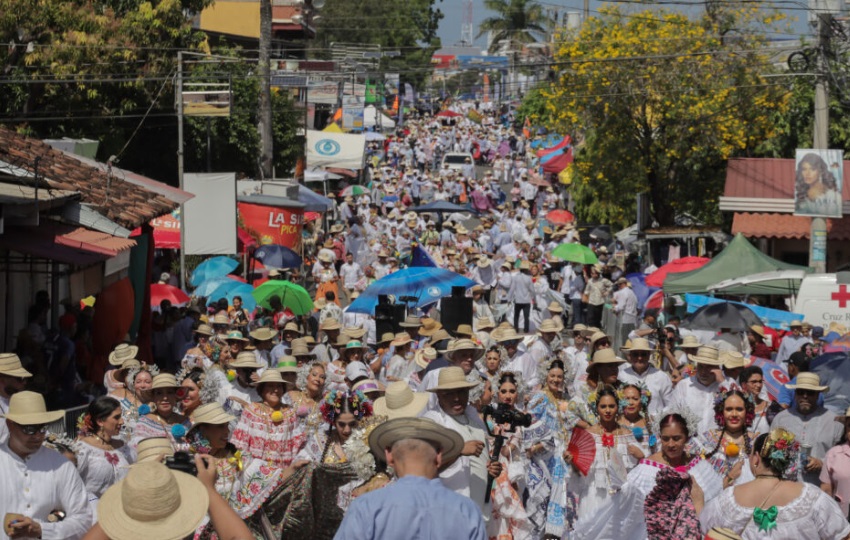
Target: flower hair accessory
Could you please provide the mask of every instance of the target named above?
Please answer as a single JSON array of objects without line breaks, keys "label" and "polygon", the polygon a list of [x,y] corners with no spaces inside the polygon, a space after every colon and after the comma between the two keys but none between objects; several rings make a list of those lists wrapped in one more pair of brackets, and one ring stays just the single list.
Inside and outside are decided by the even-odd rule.
[{"label": "flower hair accessory", "polygon": [[652,417],[652,426],[651,430],[653,434],[660,434],[660,430],[661,421],[668,416],[675,414],[680,416],[685,420],[689,438],[699,434],[700,417],[695,414],[688,408],[684,406],[671,406],[666,408],[660,413]]},{"label": "flower hair accessory", "polygon": [[89,436],[95,434],[97,431],[96,427],[91,416],[88,412],[83,412],[78,418],[76,424],[78,434],[84,436]]},{"label": "flower hair accessory", "polygon": [[771,467],[780,472],[781,476],[786,479],[794,479],[796,476],[796,466],[801,447],[800,443],[796,439],[794,434],[781,428],[777,428],[770,431],[760,453],[761,458],[768,462]]},{"label": "flower hair accessory", "polygon": [[376,473],[376,462],[368,444],[368,439],[372,431],[379,425],[387,420],[387,416],[372,416],[365,421],[361,426],[353,430],[351,435],[343,446],[343,449],[357,477],[363,482],[367,481]]},{"label": "flower hair accessory", "polygon": [[755,405],[750,396],[735,388],[731,388],[717,393],[714,402],[714,419],[717,425],[722,429],[725,427],[724,409],[726,400],[732,396],[740,397],[744,400],[745,414],[745,427],[750,428],[755,418]]},{"label": "flower hair accessory", "polygon": [[357,420],[361,420],[372,415],[372,403],[362,392],[358,391],[350,392],[339,390],[332,390],[322,401],[320,407],[321,414],[326,423],[333,424],[337,417],[344,412],[346,402],[350,412],[354,415]]},{"label": "flower hair accessory", "polygon": [[143,371],[147,371],[152,378],[160,374],[159,367],[155,364],[145,364],[141,367],[135,367],[128,370],[125,379],[127,388],[135,393],[135,379],[138,374]]},{"label": "flower hair accessory", "polygon": [[641,381],[636,381],[632,382],[624,383],[622,387],[618,392],[618,396],[621,395],[620,400],[620,409],[624,410],[628,405],[625,395],[625,389],[631,387],[632,387],[638,390],[640,395],[640,402],[642,415],[646,417],[646,412],[652,396],[651,392],[645,384]]},{"label": "flower hair accessory", "polygon": [[515,377],[517,389],[516,403],[522,403],[523,397],[525,394],[526,388],[521,372],[507,371],[501,371],[491,378],[490,382],[491,388],[491,399],[493,403],[496,403],[499,390],[499,379],[504,375],[510,373]]}]

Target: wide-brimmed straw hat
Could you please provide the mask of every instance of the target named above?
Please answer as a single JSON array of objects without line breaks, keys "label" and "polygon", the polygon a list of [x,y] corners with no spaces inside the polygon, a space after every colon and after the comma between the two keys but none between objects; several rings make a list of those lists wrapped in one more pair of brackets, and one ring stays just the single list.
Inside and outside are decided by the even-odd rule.
[{"label": "wide-brimmed straw hat", "polygon": [[745,364],[744,356],[740,352],[734,351],[720,351],[719,357],[725,369],[732,369],[743,368]]},{"label": "wide-brimmed straw hat", "polygon": [[717,348],[710,346],[700,346],[696,354],[687,356],[692,361],[698,364],[703,364],[717,366],[722,366],[723,362],[719,356],[719,351]]},{"label": "wide-brimmed straw hat", "polygon": [[476,383],[467,381],[462,368],[455,366],[450,366],[439,370],[437,386],[431,387],[426,390],[432,392],[470,388],[477,386]]},{"label": "wide-brimmed straw hat", "polygon": [[437,351],[432,347],[426,347],[416,351],[414,355],[414,361],[420,369],[426,369],[430,362],[437,358]]},{"label": "wide-brimmed straw hat", "polygon": [[799,320],[794,320],[796,321],[791,322],[789,326],[791,328],[796,328],[794,327],[802,328],[803,326],[803,322]]},{"label": "wide-brimmed straw hat", "polygon": [[152,437],[141,440],[138,444],[136,451],[136,463],[140,463],[153,460],[158,460],[163,456],[172,456],[175,451],[169,439],[165,437]]},{"label": "wide-brimmed straw hat", "polygon": [[65,410],[47,411],[44,397],[40,394],[29,391],[22,391],[12,395],[10,399],[8,411],[5,415],[5,418],[19,425],[39,425],[52,423],[64,417]]},{"label": "wide-brimmed straw hat", "polygon": [[696,337],[697,336],[689,335],[685,335],[680,345],[681,348],[698,348],[702,345]]},{"label": "wide-brimmed straw hat", "polygon": [[752,333],[759,336],[763,338],[765,338],[765,331],[763,326],[759,325],[751,325],[749,329]]},{"label": "wide-brimmed straw hat", "polygon": [[305,342],[301,342],[293,345],[291,355],[291,356],[295,357],[300,356],[315,356],[315,353],[311,352]]},{"label": "wide-brimmed straw hat", "polygon": [[442,462],[450,463],[458,457],[464,445],[464,440],[460,434],[447,428],[443,427],[432,420],[424,418],[394,418],[383,423],[374,429],[369,437],[369,445],[372,453],[381,460],[385,459],[385,449],[390,448],[397,442],[406,439],[416,439],[428,442],[438,447],[442,453]]},{"label": "wide-brimmed straw hat", "polygon": [[650,352],[653,350],[649,342],[646,338],[641,338],[639,337],[632,340],[627,348],[629,352],[636,351],[643,351]]},{"label": "wide-brimmed straw hat", "polygon": [[109,355],[108,358],[109,363],[114,366],[121,366],[125,360],[134,359],[138,356],[139,347],[125,343],[119,343]]},{"label": "wide-brimmed straw hat", "polygon": [[501,343],[511,341],[519,341],[523,339],[523,336],[517,333],[513,327],[509,327],[507,328],[497,328],[498,332],[498,336],[496,331],[492,332],[491,334],[497,342]]},{"label": "wide-brimmed straw hat", "polygon": [[162,388],[178,388],[181,386],[177,381],[175,375],[168,373],[161,373],[153,377],[152,381],[151,390]]},{"label": "wide-brimmed straw hat", "polygon": [[206,515],[209,504],[207,489],[197,478],[185,473],[171,470],[161,463],[149,461],[131,467],[125,478],[120,480],[105,492],[98,505],[98,521],[107,536],[113,540],[182,540],[196,529]]},{"label": "wide-brimmed straw hat", "polygon": [[221,325],[230,326],[231,322],[228,316],[222,313],[218,313],[213,317],[212,324],[215,325]]},{"label": "wide-brimmed straw hat", "polygon": [[452,337],[445,328],[439,328],[434,334],[429,337],[429,344],[433,345],[445,340],[449,340],[453,338]]},{"label": "wide-brimmed straw hat", "polygon": [[455,331],[455,335],[460,336],[466,336],[471,337],[474,335],[473,330],[471,325],[465,324],[461,324],[457,326]]},{"label": "wide-brimmed straw hat", "polygon": [[273,330],[266,327],[262,327],[254,330],[249,333],[250,337],[258,341],[269,341],[273,339],[278,334]]},{"label": "wide-brimmed straw hat", "polygon": [[327,317],[320,325],[320,330],[338,330],[342,328],[341,324],[337,319],[332,317]]},{"label": "wide-brimmed straw hat", "polygon": [[194,333],[210,337],[214,335],[213,329],[210,325],[206,324],[200,324],[194,331]]},{"label": "wide-brimmed straw hat", "polygon": [[303,334],[302,333],[298,326],[295,322],[289,322],[284,325],[284,326],[281,331],[282,332],[293,332],[299,335],[299,336]]},{"label": "wide-brimmed straw hat", "polygon": [[547,308],[550,312],[557,313],[563,313],[564,309],[558,302],[554,301],[552,301],[547,307]]},{"label": "wide-brimmed straw hat", "polygon": [[359,326],[347,326],[343,328],[342,333],[350,338],[354,340],[361,340],[367,333],[367,329],[363,327]]},{"label": "wide-brimmed straw hat", "polygon": [[263,384],[272,384],[276,383],[283,384],[289,384],[282,377],[281,373],[280,368],[276,369],[269,369],[265,370],[258,380],[256,385],[258,388]]},{"label": "wide-brimmed straw hat", "polygon": [[495,328],[495,322],[489,317],[481,317],[477,319],[477,325],[479,330],[486,330]]},{"label": "wide-brimmed straw hat", "polygon": [[592,349],[596,342],[602,339],[608,339],[610,343],[610,338],[606,333],[599,331],[595,331],[590,337],[590,345]]},{"label": "wide-brimmed straw hat", "polygon": [[538,327],[538,333],[557,333],[560,329],[551,317],[546,319],[544,319]]},{"label": "wide-brimmed straw hat", "polygon": [[392,346],[397,347],[401,347],[414,341],[413,340],[410,335],[406,332],[397,333],[391,343]]},{"label": "wide-brimmed straw hat", "polygon": [[829,386],[820,384],[821,382],[819,377],[816,373],[808,372],[800,372],[796,378],[796,384],[785,384],[785,387],[791,390],[808,390],[818,392],[825,392],[829,390]]},{"label": "wide-brimmed straw hat", "polygon": [[399,323],[399,326],[403,327],[416,328],[422,326],[422,322],[421,317],[408,315],[403,322]]},{"label": "wide-brimmed straw hat", "polygon": [[13,353],[2,353],[0,356],[0,374],[1,374],[13,377],[30,377],[33,375],[30,372],[23,368],[21,361],[17,354]]},{"label": "wide-brimmed straw hat", "polygon": [[191,417],[193,429],[202,424],[211,424],[216,425],[227,424],[237,419],[224,410],[221,404],[214,402],[201,405],[196,408]]},{"label": "wide-brimmed straw hat", "polygon": [[286,355],[280,357],[277,364],[274,369],[281,373],[297,373],[300,371],[297,360],[294,356]]},{"label": "wide-brimmed straw hat", "polygon": [[442,324],[434,319],[429,317],[424,317],[420,319],[421,325],[422,325],[419,331],[419,335],[427,337],[431,337],[438,330],[442,328]]},{"label": "wide-brimmed straw hat", "polygon": [[457,339],[450,342],[447,349],[444,354],[448,360],[452,361],[456,353],[463,350],[473,350],[473,361],[477,360],[483,356],[485,351],[480,345],[471,339],[461,338],[462,339]]},{"label": "wide-brimmed straw hat", "polygon": [[119,369],[121,370],[140,369],[142,364],[136,359],[130,359],[124,361],[121,365]]},{"label": "wide-brimmed straw hat", "polygon": [[238,353],[236,358],[228,366],[232,368],[259,369],[263,366],[257,362],[256,355],[251,351],[243,351]]},{"label": "wide-brimmed straw hat", "polygon": [[589,374],[599,366],[605,364],[610,364],[621,365],[626,363],[624,359],[617,357],[613,349],[602,349],[594,353],[592,359],[591,363],[587,366],[586,371]]},{"label": "wide-brimmed straw hat", "polygon": [[243,336],[242,332],[237,330],[233,330],[228,332],[225,338],[226,341],[239,341],[247,343],[249,340]]}]

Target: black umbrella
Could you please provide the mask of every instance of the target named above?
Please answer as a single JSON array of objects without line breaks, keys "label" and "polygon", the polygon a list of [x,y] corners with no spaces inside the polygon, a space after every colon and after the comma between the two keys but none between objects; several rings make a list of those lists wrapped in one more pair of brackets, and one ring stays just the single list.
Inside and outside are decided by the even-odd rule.
[{"label": "black umbrella", "polygon": [[760,318],[750,309],[743,305],[730,302],[718,302],[701,307],[687,318],[683,323],[686,328],[695,329],[713,330],[718,331],[723,328],[727,328],[733,331],[747,331],[751,325],[765,326]]},{"label": "black umbrella", "polygon": [[476,214],[478,213],[470,207],[455,204],[445,201],[436,201],[427,204],[411,208],[410,211],[420,213],[424,212],[435,213],[453,213],[464,212]]},{"label": "black umbrella", "polygon": [[601,227],[597,227],[590,231],[589,235],[604,242],[610,241],[612,237],[610,231],[605,228]]}]

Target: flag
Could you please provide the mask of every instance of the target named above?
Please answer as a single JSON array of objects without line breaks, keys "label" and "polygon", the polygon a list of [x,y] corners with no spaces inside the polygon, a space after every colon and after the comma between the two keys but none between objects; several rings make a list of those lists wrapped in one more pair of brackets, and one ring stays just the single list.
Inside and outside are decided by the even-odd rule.
[{"label": "flag", "polygon": [[437,267],[437,265],[425,249],[418,244],[414,244],[412,250],[411,258],[412,258],[410,266],[413,267]]},{"label": "flag", "polygon": [[413,88],[410,83],[404,83],[404,101],[411,104],[415,103],[415,93]]}]

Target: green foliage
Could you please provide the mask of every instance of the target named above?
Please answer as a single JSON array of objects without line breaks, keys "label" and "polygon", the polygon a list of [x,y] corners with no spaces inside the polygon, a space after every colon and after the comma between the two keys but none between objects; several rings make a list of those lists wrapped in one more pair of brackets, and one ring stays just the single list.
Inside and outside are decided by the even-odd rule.
[{"label": "green foliage", "polygon": [[550,125],[554,122],[551,112],[547,106],[548,99],[547,94],[550,90],[548,83],[543,83],[531,89],[524,97],[522,102],[516,112],[516,121],[523,125],[527,116],[533,125]]},{"label": "green foliage", "polygon": [[533,0],[485,0],[484,5],[488,10],[496,12],[498,15],[485,19],[479,26],[479,37],[489,32],[493,32],[493,36],[490,50],[491,54],[498,49],[500,41],[509,40],[512,44],[512,48],[518,44],[535,43],[546,35],[548,22],[541,6]]},{"label": "green foliage", "polygon": [[380,45],[383,50],[399,50],[402,56],[382,58],[379,69],[384,72],[401,72],[401,83],[408,82],[421,89],[431,71],[430,64],[431,56],[441,45],[436,33],[443,14],[435,5],[439,0],[328,0],[321,11],[321,18],[317,23],[317,37],[310,45],[316,57],[329,58],[333,43],[369,45]]}]

